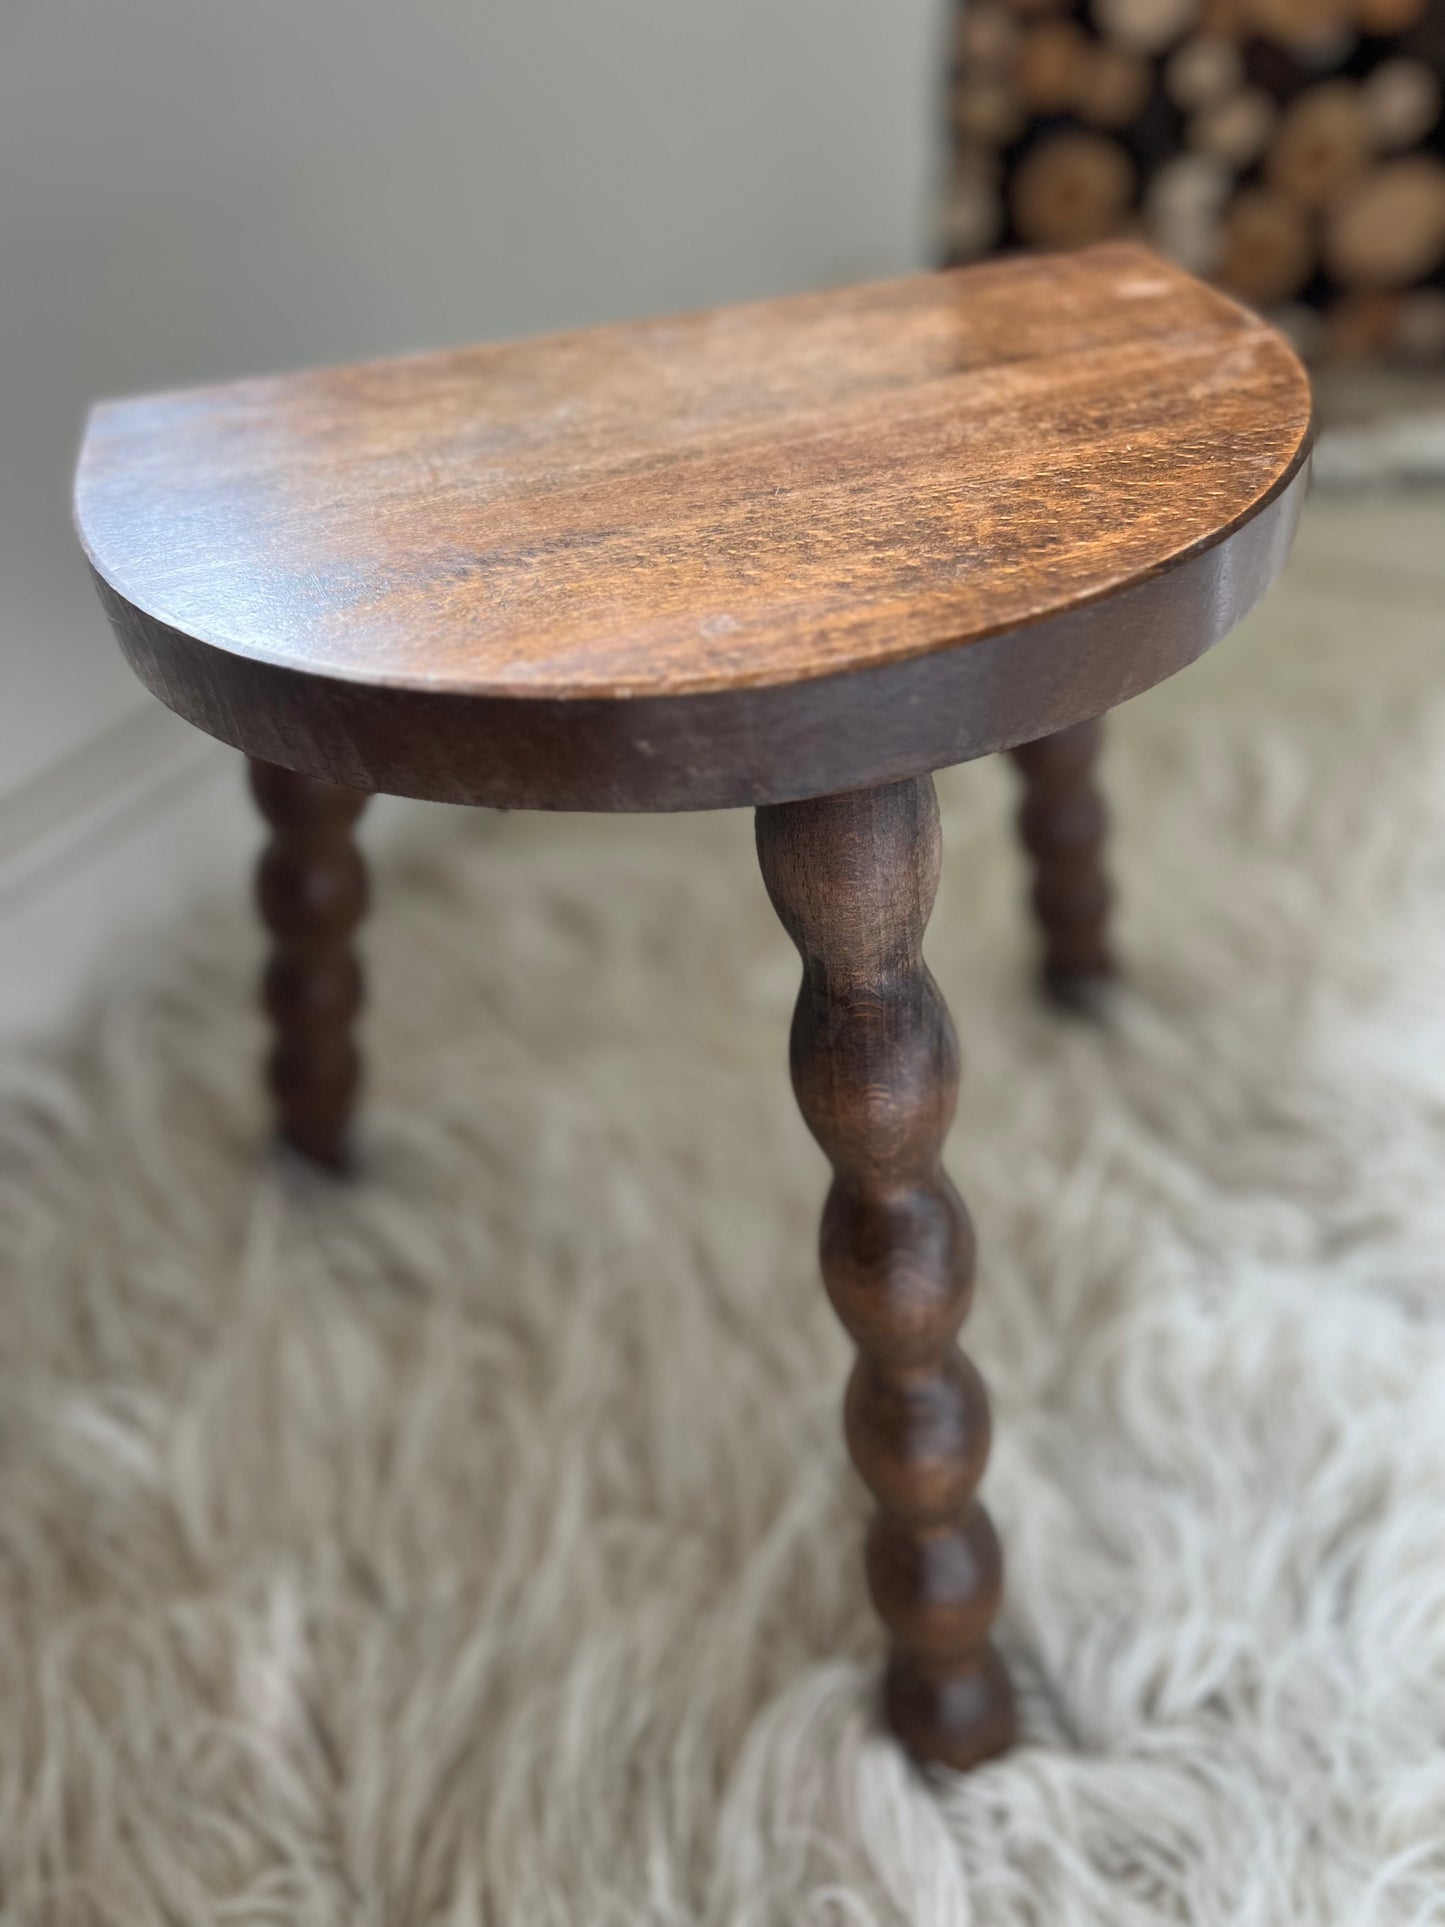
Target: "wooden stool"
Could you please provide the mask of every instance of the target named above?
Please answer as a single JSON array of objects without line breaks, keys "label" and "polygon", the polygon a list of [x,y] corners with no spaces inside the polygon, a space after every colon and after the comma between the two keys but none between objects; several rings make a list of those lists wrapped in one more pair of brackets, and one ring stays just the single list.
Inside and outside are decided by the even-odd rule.
[{"label": "wooden stool", "polygon": [[920,951],[941,861],[933,770],[1004,748],[1018,751],[1051,978],[1065,995],[1103,967],[1091,719],[1191,662],[1241,618],[1282,567],[1304,487],[1311,407],[1304,372],[1279,336],[1229,301],[1131,245],[1109,246],[690,316],[101,405],[89,423],[77,484],[78,525],[121,648],[149,690],[187,719],[247,753],[274,837],[261,870],[261,904],[276,941],[266,995],[279,1037],[272,1072],[289,1136],[321,1159],[338,1155],[356,1064],[350,1033],[361,986],[349,942],[366,894],[351,827],[369,791],[513,808],[625,811],[754,806],[763,879],[804,966],[790,1049],[797,1101],[834,1170],[820,1239],[826,1288],[860,1355],[846,1398],[847,1442],[878,1507],[865,1558],[872,1599],[892,1635],[886,1715],[915,1758],[966,1767],[1005,1746],[1012,1730],[1009,1682],[988,1637],[1000,1594],[1000,1550],[975,1493],[989,1445],[985,1390],[956,1345],[974,1274],[969,1220],[939,1161],[958,1082],[954,1031]]}]

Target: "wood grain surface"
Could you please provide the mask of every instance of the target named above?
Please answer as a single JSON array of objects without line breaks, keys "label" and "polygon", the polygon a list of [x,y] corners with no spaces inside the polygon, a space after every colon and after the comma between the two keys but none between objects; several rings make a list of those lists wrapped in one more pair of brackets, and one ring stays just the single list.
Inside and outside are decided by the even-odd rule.
[{"label": "wood grain surface", "polygon": [[[172,708],[255,756],[355,786],[466,801],[590,808],[667,808],[765,801],[913,773],[1092,715],[1197,655],[1240,613],[1239,561],[1254,599],[1279,564],[1279,516],[1235,557],[1207,559],[1281,498],[1306,457],[1311,409],[1305,375],[1283,339],[1226,298],[1127,244],[1017,261],[727,310],[102,405],[91,417],[76,483],[77,524],[132,665]],[[1072,713],[995,718],[990,687],[1011,674],[1006,652],[971,674],[971,709],[945,744],[921,713],[918,743],[893,740],[886,771],[843,755],[801,778],[796,748],[852,702],[957,703],[963,690],[859,680],[1030,633],[1071,654]],[[1178,625],[1153,661],[1135,637],[1127,670],[1100,661],[1097,694],[1082,673],[1108,642],[1073,621],[1106,598],[1188,570],[1152,611]],[[742,753],[698,759],[700,737]]]}]

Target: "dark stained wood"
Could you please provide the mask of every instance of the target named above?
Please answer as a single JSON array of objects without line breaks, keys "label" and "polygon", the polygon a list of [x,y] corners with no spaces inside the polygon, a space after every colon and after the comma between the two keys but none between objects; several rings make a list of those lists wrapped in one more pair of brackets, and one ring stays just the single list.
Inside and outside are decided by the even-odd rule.
[{"label": "dark stained wood", "polygon": [[278,1132],[285,1143],[318,1165],[339,1173],[349,1167],[348,1130],[361,1070],[353,1031],[364,993],[361,973],[351,940],[367,904],[367,873],[353,836],[353,827],[367,799],[363,794],[252,760],[250,786],[272,834],[257,871],[257,899],[274,944],[262,985],[263,1002],[275,1030],[267,1077],[276,1103]]},{"label": "dark stained wood", "polygon": [[1281,566],[1301,494],[1311,412],[1304,373],[1283,339],[1232,302],[1130,244],[1029,259],[696,315],[103,405],[90,420],[77,483],[77,521],[122,646],[147,686],[191,721],[260,758],[355,787],[456,801],[542,808],[665,809],[768,802],[882,783],[992,751],[1100,713],[1191,661],[1245,614]]},{"label": "dark stained wood", "polygon": [[1012,754],[1024,787],[1018,818],[1019,833],[1033,865],[1032,901],[1043,937],[1043,983],[1048,994],[1063,1007],[1086,1012],[1097,1008],[1115,971],[1107,940],[1107,924],[1111,893],[1102,859],[1108,816],[1095,776],[1102,739],[1102,723],[1095,719],[1016,748]]},{"label": "dark stained wood", "polygon": [[932,780],[922,777],[880,789],[760,809],[756,821],[759,861],[770,898],[802,957],[804,974],[790,1037],[792,1076],[802,1114],[834,1169],[820,1235],[823,1273],[831,1301],[860,1352],[845,1401],[849,1451],[878,1506],[865,1555],[871,1596],[894,1641],[884,1692],[889,1723],[915,1758],[966,1768],[1004,1748],[1012,1735],[1011,1697],[1006,1672],[988,1638],[1001,1590],[1001,1558],[993,1528],[974,1495],[988,1452],[989,1418],[983,1384],[955,1343],[973,1288],[973,1237],[965,1208],[939,1164],[955,1104],[959,1065],[952,1025],[920,950],[938,879],[942,840]]},{"label": "dark stained wood", "polygon": [[[258,878],[261,909],[276,943],[264,995],[277,1034],[270,1071],[284,1137],[315,1161],[341,1168],[359,1067],[353,1032],[362,986],[352,943],[367,887],[352,831],[367,791],[549,810],[757,806],[759,860],[772,901],[804,960],[791,1057],[800,1109],[834,1168],[821,1234],[824,1282],[860,1353],[845,1405],[849,1450],[878,1503],[865,1557],[869,1591],[894,1640],[885,1693],[889,1721],[917,1759],[969,1767],[1009,1742],[1010,1685],[989,1637],[1002,1585],[999,1546],[975,1494],[989,1448],[987,1398],[955,1342],[973,1286],[972,1230],[939,1161],[958,1086],[954,1032],[920,950],[941,860],[932,769],[1020,744],[1024,817],[1055,990],[1096,978],[1105,958],[1090,719],[1185,665],[1239,621],[1282,567],[1303,492],[1310,427],[1308,384],[1283,339],[1227,299],[1128,245],[1063,258],[1027,260],[700,315],[104,405],[91,417],[77,483],[77,520],[109,618],[136,673],[170,707],[251,756],[253,788],[274,833]],[[1063,85],[1044,44],[1039,84]]]}]

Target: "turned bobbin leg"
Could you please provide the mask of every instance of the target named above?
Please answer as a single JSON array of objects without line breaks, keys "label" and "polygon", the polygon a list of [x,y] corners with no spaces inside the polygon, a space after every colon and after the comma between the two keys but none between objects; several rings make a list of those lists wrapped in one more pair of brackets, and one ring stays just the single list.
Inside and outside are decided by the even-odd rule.
[{"label": "turned bobbin leg", "polygon": [[1023,781],[1023,795],[1018,814],[1019,832],[1033,864],[1032,901],[1043,939],[1042,979],[1048,995],[1059,1005],[1082,1012],[1096,1009],[1115,971],[1106,938],[1111,893],[1102,858],[1108,815],[1095,778],[1102,737],[1102,722],[1092,720],[1014,748],[1011,755]]},{"label": "turned bobbin leg", "polygon": [[249,766],[252,791],[272,833],[257,870],[257,900],[273,942],[261,993],[275,1033],[267,1070],[281,1138],[317,1164],[337,1172],[347,1165],[347,1131],[359,1078],[359,1057],[352,1030],[362,1002],[362,976],[350,939],[367,906],[367,873],[351,832],[367,798],[363,792],[323,782],[253,759]]},{"label": "turned bobbin leg", "polygon": [[924,777],[856,794],[761,808],[756,815],[759,858],[768,893],[804,964],[791,1035],[791,1069],[799,1106],[835,1173],[822,1219],[821,1254],[826,1290],[859,1352],[846,1397],[845,1428],[853,1461],[878,1502],[865,1553],[870,1593],[893,1641],[885,1688],[886,1718],[914,1758],[966,1768],[1001,1750],[1012,1737],[1011,1695],[1005,1670],[988,1637],[1001,1594],[1001,1559],[991,1522],[974,1496],[988,1451],[989,1417],[982,1381],[955,1344],[973,1289],[973,1240],[967,1213],[939,1162],[955,1103],[959,1069],[953,1025],[920,950],[938,879],[942,841],[932,780]]}]

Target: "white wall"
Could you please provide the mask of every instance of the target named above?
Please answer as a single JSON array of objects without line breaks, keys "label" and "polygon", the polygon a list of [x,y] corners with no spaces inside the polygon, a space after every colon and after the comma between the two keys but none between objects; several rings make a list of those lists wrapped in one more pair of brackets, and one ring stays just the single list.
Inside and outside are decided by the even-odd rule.
[{"label": "white wall", "polygon": [[691,306],[903,270],[927,258],[940,74],[941,0],[245,0],[11,0],[0,8],[0,628],[5,664],[0,730],[0,1032],[49,1027],[198,883],[240,879],[253,832],[236,799],[233,760],[155,708],[129,679],[104,627],[69,531],[67,480],[85,404],[95,396]]}]

